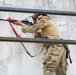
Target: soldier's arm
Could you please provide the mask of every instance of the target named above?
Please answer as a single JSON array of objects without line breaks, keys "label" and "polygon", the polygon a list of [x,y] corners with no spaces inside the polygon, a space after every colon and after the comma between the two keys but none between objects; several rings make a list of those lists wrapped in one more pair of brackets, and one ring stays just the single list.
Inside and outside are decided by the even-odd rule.
[{"label": "soldier's arm", "polygon": [[22,32],[27,33],[25,32],[32,33],[36,30],[36,28],[33,24],[33,26],[30,26],[23,24],[22,27]]},{"label": "soldier's arm", "polygon": [[20,21],[19,20],[16,22],[13,23],[18,26],[22,26],[22,32],[26,33],[27,32],[32,33],[36,31],[37,30],[39,30],[43,28],[49,24],[50,23],[49,19],[40,19],[42,20],[38,21],[39,22],[31,26],[26,25]]},{"label": "soldier's arm", "polygon": [[34,25],[33,26],[29,26],[25,24],[18,20],[17,21],[12,23],[15,25],[23,27],[22,28],[22,32],[26,33],[27,32],[33,33],[35,29],[36,29]]},{"label": "soldier's arm", "polygon": [[48,25],[49,21],[45,19],[40,20],[38,23],[37,23],[32,26],[29,26],[22,24],[22,32],[26,33],[27,32],[32,33],[36,31],[37,30],[39,30],[43,28]]}]

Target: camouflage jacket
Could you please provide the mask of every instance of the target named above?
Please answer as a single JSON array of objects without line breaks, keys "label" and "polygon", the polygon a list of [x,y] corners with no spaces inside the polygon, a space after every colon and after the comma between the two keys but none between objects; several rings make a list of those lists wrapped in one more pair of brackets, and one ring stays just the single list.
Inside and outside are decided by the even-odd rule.
[{"label": "camouflage jacket", "polygon": [[32,26],[22,25],[22,32],[26,33],[26,32],[30,33],[34,33],[39,30],[42,30],[43,37],[45,38],[46,37],[54,39],[52,38],[56,39],[59,38],[59,34],[57,29],[56,29],[55,25],[52,21],[52,20],[45,16],[46,17],[44,17],[41,19],[36,23]]}]

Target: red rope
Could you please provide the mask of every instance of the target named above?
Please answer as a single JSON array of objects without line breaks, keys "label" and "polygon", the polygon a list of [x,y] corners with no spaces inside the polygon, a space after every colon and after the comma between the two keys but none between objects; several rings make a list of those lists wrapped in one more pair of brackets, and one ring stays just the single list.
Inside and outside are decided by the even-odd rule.
[{"label": "red rope", "polygon": [[10,25],[12,30],[13,30],[15,34],[18,38],[22,38],[22,36],[18,33],[17,32],[12,25],[10,21],[9,23]]},{"label": "red rope", "polygon": [[[10,21],[9,23],[11,28],[15,34],[18,38],[22,38],[22,36],[18,33],[17,32],[14,28],[12,24],[11,23]],[[20,42],[28,54],[29,55],[32,57],[35,57],[31,55],[27,50],[25,46],[22,42]]]}]

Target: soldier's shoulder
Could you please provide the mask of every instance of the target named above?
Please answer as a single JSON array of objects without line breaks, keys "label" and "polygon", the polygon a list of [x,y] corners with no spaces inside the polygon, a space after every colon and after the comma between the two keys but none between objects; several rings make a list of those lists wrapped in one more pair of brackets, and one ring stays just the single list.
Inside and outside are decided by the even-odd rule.
[{"label": "soldier's shoulder", "polygon": [[50,19],[46,18],[43,18],[39,21],[43,23],[48,23]]}]

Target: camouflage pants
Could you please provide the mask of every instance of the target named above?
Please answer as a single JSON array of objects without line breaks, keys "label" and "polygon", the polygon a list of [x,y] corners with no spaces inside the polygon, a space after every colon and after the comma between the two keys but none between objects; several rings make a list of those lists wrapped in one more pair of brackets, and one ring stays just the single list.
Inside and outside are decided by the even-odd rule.
[{"label": "camouflage pants", "polygon": [[43,71],[44,75],[52,75],[52,74],[55,70],[56,74],[57,75],[66,75],[67,67],[68,66],[66,58],[66,51],[62,45],[57,46],[59,45],[52,45],[54,46],[51,45],[48,49],[45,55],[44,56],[43,63],[43,67],[44,73]]}]

